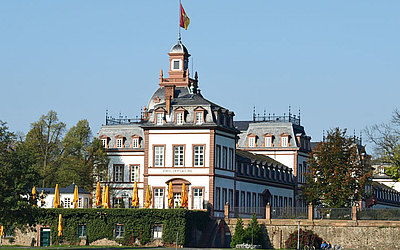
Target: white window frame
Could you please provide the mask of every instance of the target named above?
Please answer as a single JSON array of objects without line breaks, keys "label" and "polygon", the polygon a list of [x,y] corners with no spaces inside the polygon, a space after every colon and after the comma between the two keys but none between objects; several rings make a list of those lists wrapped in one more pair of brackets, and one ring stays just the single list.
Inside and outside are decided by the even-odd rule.
[{"label": "white window frame", "polygon": [[164,165],[164,146],[154,146],[154,166],[157,167],[163,167]]},{"label": "white window frame", "polygon": [[139,138],[133,138],[132,141],[132,148],[139,148]]},{"label": "white window frame", "polygon": [[[182,68],[182,61],[179,59],[172,59],[171,62],[171,70],[176,71],[181,70]],[[175,62],[178,62],[178,66],[180,67],[176,68],[175,67]]]},{"label": "white window frame", "polygon": [[134,181],[138,182],[139,180],[140,166],[138,165],[132,165],[130,166],[131,170],[130,168],[131,174],[130,172],[131,182],[136,182]]},{"label": "white window frame", "polygon": [[159,125],[163,125],[164,121],[164,113],[156,113],[156,124]]},{"label": "white window frame", "polygon": [[107,148],[107,139],[101,139],[103,147],[106,148]]},{"label": "white window frame", "polygon": [[124,169],[124,165],[114,165],[114,182],[123,182],[123,175]]},{"label": "white window frame", "polygon": [[163,209],[164,207],[164,189],[160,188],[154,188],[154,208],[159,209]]},{"label": "white window frame", "polygon": [[281,139],[281,147],[288,147],[288,136],[283,136]]},{"label": "white window frame", "polygon": [[173,193],[173,195],[174,207],[177,208],[181,207],[181,193]]},{"label": "white window frame", "polygon": [[64,208],[70,208],[71,206],[71,198],[64,198]]},{"label": "white window frame", "polygon": [[153,239],[162,239],[162,225],[154,225],[153,228]]},{"label": "white window frame", "polygon": [[196,122],[194,123],[198,124],[202,124],[203,122],[203,112],[196,112],[196,117],[195,115]]},{"label": "white window frame", "polygon": [[181,125],[184,123],[184,113],[182,112],[176,112],[176,124]]},{"label": "white window frame", "polygon": [[122,224],[116,224],[115,227],[115,238],[122,238],[124,233],[124,225]]},{"label": "white window frame", "polygon": [[248,139],[248,147],[255,147],[256,145],[256,140],[255,136],[249,136]]},{"label": "white window frame", "polygon": [[202,145],[197,145],[193,146],[193,157],[194,161],[193,162],[195,167],[203,167],[204,165],[204,146]]},{"label": "white window frame", "polygon": [[272,147],[272,137],[271,136],[267,136],[264,138],[265,142],[264,140],[265,147]]},{"label": "white window frame", "polygon": [[177,145],[173,147],[174,151],[174,158],[173,156],[174,163],[174,167],[184,167],[184,163],[185,147],[182,145]]},{"label": "white window frame", "polygon": [[193,209],[203,209],[203,189],[201,188],[193,188]]},{"label": "white window frame", "polygon": [[116,147],[119,148],[123,148],[123,138],[117,138],[116,141]]}]

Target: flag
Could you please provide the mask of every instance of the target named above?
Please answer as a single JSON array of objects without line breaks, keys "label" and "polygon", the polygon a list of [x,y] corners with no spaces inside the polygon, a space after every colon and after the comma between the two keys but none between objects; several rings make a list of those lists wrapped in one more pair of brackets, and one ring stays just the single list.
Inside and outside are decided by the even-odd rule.
[{"label": "flag", "polygon": [[180,6],[181,10],[180,21],[180,27],[184,28],[186,31],[188,26],[190,22],[190,21],[189,17],[188,17],[183,8],[182,3]]}]

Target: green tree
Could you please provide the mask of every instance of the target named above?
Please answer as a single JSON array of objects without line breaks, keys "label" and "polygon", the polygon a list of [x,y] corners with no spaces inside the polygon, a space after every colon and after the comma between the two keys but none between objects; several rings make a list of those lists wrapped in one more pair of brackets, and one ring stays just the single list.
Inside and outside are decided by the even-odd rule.
[{"label": "green tree", "polygon": [[396,109],[393,113],[391,121],[387,123],[377,124],[366,128],[367,136],[369,141],[375,145],[375,152],[378,157],[378,161],[389,165],[391,165],[385,169],[385,173],[393,179],[400,182],[400,112]]},{"label": "green tree", "polygon": [[94,177],[93,172],[101,172],[105,170],[108,164],[108,157],[100,140],[92,137],[92,133],[89,124],[87,120],[80,120],[75,126],[70,129],[62,141],[62,153],[60,159],[60,165],[56,173],[56,181],[62,186],[70,185],[72,181],[89,191],[93,189]]},{"label": "green tree", "polygon": [[0,225],[5,225],[6,228],[15,227],[15,226],[22,227],[28,224],[34,224],[33,207],[34,202],[29,195],[33,186],[37,180],[39,176],[34,167],[33,166],[35,159],[30,151],[26,151],[22,142],[16,140],[16,135],[8,130],[5,122],[0,121],[0,205]]},{"label": "green tree", "polygon": [[245,233],[244,242],[251,244],[265,246],[264,235],[260,226],[258,223],[257,218],[255,214],[253,214],[250,222],[246,228]]},{"label": "green tree", "polygon": [[38,169],[41,176],[43,187],[50,187],[54,186],[54,175],[57,169],[58,160],[61,153],[61,139],[65,128],[65,124],[59,121],[56,112],[51,110],[47,114],[42,116],[38,121],[31,124],[31,128],[26,137],[26,149],[32,151],[30,152],[36,156],[36,166]]},{"label": "green tree", "polygon": [[363,197],[365,188],[371,174],[371,170],[369,166],[369,158],[365,153],[361,145],[357,145],[355,139],[346,135],[346,131],[337,128],[329,131],[326,139],[318,144],[310,155],[308,171],[306,174],[306,183],[302,188],[302,194],[307,201],[317,205],[329,207],[348,207]]},{"label": "green tree", "polygon": [[241,244],[244,242],[245,232],[243,225],[243,222],[241,218],[239,217],[237,220],[235,227],[235,231],[232,237],[230,245],[232,249],[236,247],[236,245]]}]

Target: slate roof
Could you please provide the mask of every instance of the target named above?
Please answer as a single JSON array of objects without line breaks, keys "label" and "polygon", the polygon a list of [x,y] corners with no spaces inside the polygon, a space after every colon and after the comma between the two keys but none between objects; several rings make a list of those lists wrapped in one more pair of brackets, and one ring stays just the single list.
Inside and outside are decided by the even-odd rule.
[{"label": "slate roof", "polygon": [[254,161],[266,163],[275,165],[281,166],[285,168],[289,168],[280,162],[268,156],[263,155],[259,154],[255,154],[250,152],[238,149],[236,149],[236,154],[241,157],[249,159],[254,162]]},{"label": "slate roof", "polygon": [[[124,142],[124,147],[130,149],[131,149],[131,144],[130,146],[131,141],[130,139],[133,135],[137,135],[141,138],[144,139],[144,133],[142,127],[141,129],[141,124],[132,124],[110,125],[103,125],[99,131],[97,136],[106,135],[111,140],[108,142],[109,146],[109,148],[113,148],[115,144],[116,139],[114,138],[118,135],[120,135],[126,138]],[[140,145],[139,149],[144,149],[144,145],[145,144],[140,141],[139,140]]]},{"label": "slate roof", "polygon": [[[60,195],[61,194],[73,194],[75,189],[75,185],[77,185],[78,184],[72,184],[64,188],[59,188]],[[36,188],[36,193],[37,195],[41,193],[42,191],[43,190],[45,194],[54,194],[55,192],[55,188],[43,188],[40,187]],[[78,185],[78,192],[80,194],[89,194],[91,193],[87,191]]]}]

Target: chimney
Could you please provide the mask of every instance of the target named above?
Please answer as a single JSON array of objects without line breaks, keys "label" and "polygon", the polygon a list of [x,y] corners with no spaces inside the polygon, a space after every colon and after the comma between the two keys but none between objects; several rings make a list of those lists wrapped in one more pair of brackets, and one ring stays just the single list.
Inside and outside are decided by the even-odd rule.
[{"label": "chimney", "polygon": [[167,113],[169,116],[170,112],[170,107],[172,99],[174,99],[174,94],[175,86],[173,85],[169,85],[165,86],[165,98]]}]

